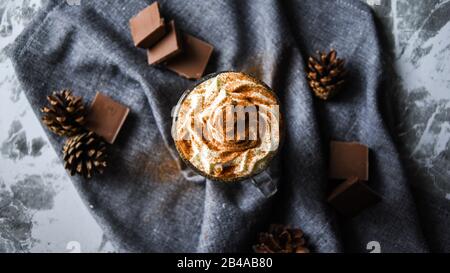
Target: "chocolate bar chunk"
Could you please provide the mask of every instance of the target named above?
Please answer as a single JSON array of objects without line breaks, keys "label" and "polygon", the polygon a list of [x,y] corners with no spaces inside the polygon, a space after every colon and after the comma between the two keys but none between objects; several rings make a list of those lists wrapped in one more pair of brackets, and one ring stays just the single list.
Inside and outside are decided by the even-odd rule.
[{"label": "chocolate bar chunk", "polygon": [[354,142],[347,142],[331,141],[330,146],[329,178],[334,179],[346,179],[350,177],[355,176],[363,180],[367,181],[369,177],[369,150],[367,146]]},{"label": "chocolate bar chunk", "polygon": [[172,58],[165,63],[165,66],[169,69],[188,79],[198,79],[202,77],[207,65],[213,50],[213,46],[203,41],[192,36],[187,34],[183,34],[183,52]]},{"label": "chocolate bar chunk", "polygon": [[149,49],[147,50],[148,60],[148,64],[155,64],[160,63],[176,55],[181,52],[181,42],[174,22],[175,21],[171,20],[167,27],[167,33],[159,42]]},{"label": "chocolate bar chunk", "polygon": [[375,204],[381,200],[381,197],[377,194],[365,184],[365,182],[360,180],[356,177],[351,177],[336,188],[331,194],[328,199],[328,202],[340,213],[345,216],[352,217],[356,215],[365,209]]},{"label": "chocolate bar chunk", "polygon": [[160,15],[158,2],[155,2],[149,6],[141,11],[136,15],[129,21],[131,33],[135,46],[143,48],[149,48],[157,42],[164,36],[166,32],[164,20]]},{"label": "chocolate bar chunk", "polygon": [[115,140],[129,112],[129,108],[115,101],[109,97],[97,92],[94,100],[91,105],[90,109],[87,116],[87,127],[105,139],[108,143],[112,144]]}]

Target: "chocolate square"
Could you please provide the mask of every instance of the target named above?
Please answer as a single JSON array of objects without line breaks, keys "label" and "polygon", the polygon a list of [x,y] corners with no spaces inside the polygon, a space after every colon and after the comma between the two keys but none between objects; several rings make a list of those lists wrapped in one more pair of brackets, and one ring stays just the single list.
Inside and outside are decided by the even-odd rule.
[{"label": "chocolate square", "polygon": [[352,217],[356,215],[365,209],[375,204],[381,200],[381,197],[377,194],[365,184],[365,182],[360,180],[356,177],[351,177],[337,187],[329,196],[327,201],[340,213],[345,216]]},{"label": "chocolate square", "polygon": [[181,39],[180,39],[176,29],[175,22],[172,20],[167,26],[167,32],[165,36],[156,44],[147,50],[148,60],[148,64],[157,64],[162,62],[176,55],[181,52]]},{"label": "chocolate square", "polygon": [[331,141],[330,146],[329,178],[334,179],[346,179],[350,177],[355,176],[362,180],[368,181],[369,175],[369,151],[368,147],[359,143],[353,142],[349,142]]},{"label": "chocolate square", "polygon": [[160,15],[158,2],[155,2],[149,6],[141,11],[136,15],[130,19],[129,23],[132,37],[135,46],[143,48],[149,48],[157,42],[164,36],[166,32],[164,20]]},{"label": "chocolate square", "polygon": [[187,34],[183,34],[183,52],[172,58],[165,63],[165,66],[169,69],[180,75],[189,79],[200,79],[203,75],[213,50],[213,46],[199,39]]},{"label": "chocolate square", "polygon": [[97,93],[90,107],[87,117],[87,127],[105,139],[108,143],[113,144],[123,124],[127,117],[129,112],[129,108],[115,101],[109,97],[98,92]]}]

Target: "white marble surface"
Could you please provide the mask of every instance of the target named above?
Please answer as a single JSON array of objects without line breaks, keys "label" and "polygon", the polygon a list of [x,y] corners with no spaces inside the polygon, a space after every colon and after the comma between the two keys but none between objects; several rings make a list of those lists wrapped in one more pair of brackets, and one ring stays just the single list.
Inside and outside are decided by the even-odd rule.
[{"label": "white marble surface", "polygon": [[[0,252],[110,252],[114,249],[88,211],[96,208],[83,204],[60,162],[59,157],[50,146],[38,119],[36,118],[19,85],[10,61],[6,56],[8,46],[28,23],[41,5],[41,0],[0,0]],[[399,78],[394,91],[398,101],[397,114],[397,129],[402,145],[401,149],[408,166],[419,179],[414,184],[421,189],[434,193],[437,197],[450,199],[450,170],[449,166],[450,124],[450,0],[365,0],[372,6],[383,23],[392,49],[392,56],[395,60],[395,67]]]},{"label": "white marble surface", "polygon": [[115,250],[104,236],[102,231],[88,211],[94,207],[84,205],[61,164],[57,154],[50,146],[39,121],[34,114],[18,83],[11,62],[6,56],[7,47],[22,30],[41,5],[41,0],[0,0],[0,157],[0,252],[110,252]]},{"label": "white marble surface", "polygon": [[404,160],[414,179],[414,185],[422,190],[435,194],[437,198],[445,198],[450,201],[450,64],[450,0],[380,0],[381,5],[374,8],[390,36],[393,57],[398,80],[393,90],[397,103],[396,111],[397,115],[397,133],[399,137]]}]

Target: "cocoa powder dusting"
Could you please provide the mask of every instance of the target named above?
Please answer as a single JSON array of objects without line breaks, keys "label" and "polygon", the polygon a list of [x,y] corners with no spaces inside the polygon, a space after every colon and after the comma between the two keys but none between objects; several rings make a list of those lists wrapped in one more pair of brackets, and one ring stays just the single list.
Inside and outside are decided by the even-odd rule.
[{"label": "cocoa powder dusting", "polygon": [[137,162],[136,169],[140,176],[148,177],[152,179],[153,181],[162,183],[171,182],[178,180],[181,174],[177,162],[172,157],[164,146],[154,145],[157,147],[152,147],[152,151],[147,152],[143,152],[137,155],[135,162]]}]

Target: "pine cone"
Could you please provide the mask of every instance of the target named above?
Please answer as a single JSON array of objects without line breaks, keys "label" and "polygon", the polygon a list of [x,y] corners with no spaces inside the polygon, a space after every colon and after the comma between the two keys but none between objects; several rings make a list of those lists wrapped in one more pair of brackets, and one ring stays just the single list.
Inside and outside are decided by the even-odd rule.
[{"label": "pine cone", "polygon": [[106,160],[106,145],[102,138],[97,135],[93,132],[85,132],[72,137],[67,140],[63,148],[63,158],[65,162],[64,167],[69,171],[72,176],[76,173],[82,175],[86,178],[91,178],[94,172],[102,173],[104,169],[107,165]]},{"label": "pine cone", "polygon": [[345,63],[344,60],[337,58],[337,53],[333,48],[328,54],[324,52],[317,52],[319,59],[311,56],[308,61],[308,72],[307,77],[311,88],[314,92],[316,96],[324,100],[327,100],[333,97],[342,87],[344,83],[344,79],[347,73],[344,66]]},{"label": "pine cone", "polygon": [[70,90],[65,89],[59,92],[53,92],[47,99],[50,105],[43,107],[40,112],[44,113],[42,119],[43,123],[53,132],[60,136],[66,136],[70,137],[82,132],[85,121],[86,110],[81,97],[73,96]]},{"label": "pine cone", "polygon": [[269,232],[260,233],[258,237],[258,244],[253,246],[254,251],[257,253],[310,253],[309,249],[305,245],[305,240],[302,230],[298,229],[292,229],[288,227],[283,225],[274,224],[269,227]]}]

